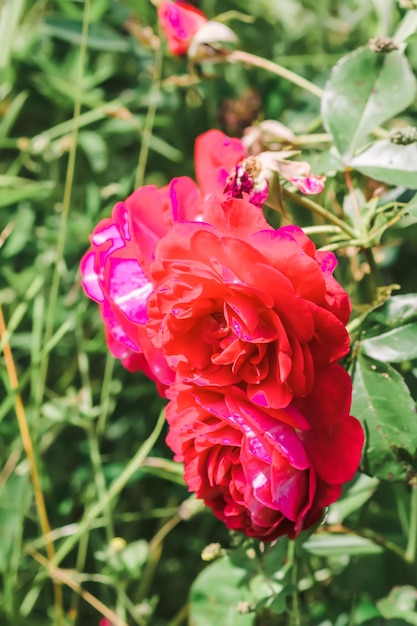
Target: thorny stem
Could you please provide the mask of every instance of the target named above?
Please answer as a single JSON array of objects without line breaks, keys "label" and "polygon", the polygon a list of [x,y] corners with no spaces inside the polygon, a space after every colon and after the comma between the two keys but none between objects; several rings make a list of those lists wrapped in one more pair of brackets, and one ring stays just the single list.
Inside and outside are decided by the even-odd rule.
[{"label": "thorny stem", "polygon": [[329,222],[338,227],[353,239],[357,239],[358,235],[355,230],[335,215],[331,213],[323,207],[317,203],[285,188],[283,188],[283,192],[286,198],[298,204],[319,215]]},{"label": "thorny stem", "polygon": [[[13,356],[9,342],[6,340],[3,346],[3,351],[7,374],[10,382],[10,386],[15,395],[15,409],[19,428],[23,445],[28,462],[34,492],[37,511],[43,535],[47,537],[51,531],[39,474],[37,467],[32,441],[27,421],[26,414],[20,393],[18,392],[19,384],[17,373]],[[63,605],[62,590],[60,585],[57,581],[53,581],[56,613],[56,624],[62,625],[62,613]],[[55,557],[55,551],[54,546],[51,540],[47,540],[45,543],[47,555],[50,560]],[[2,339],[6,334],[6,327],[2,308],[0,303],[0,338]]]}]

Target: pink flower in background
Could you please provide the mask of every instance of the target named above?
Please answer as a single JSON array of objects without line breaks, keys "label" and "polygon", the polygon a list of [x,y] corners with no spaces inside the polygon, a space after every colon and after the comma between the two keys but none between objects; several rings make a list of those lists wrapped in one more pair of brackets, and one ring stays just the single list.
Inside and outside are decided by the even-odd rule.
[{"label": "pink flower in background", "polygon": [[219,130],[210,130],[197,137],[195,144],[195,164],[197,181],[204,196],[211,194],[229,197],[242,198],[246,194],[250,201],[260,208],[268,198],[269,179],[274,173],[279,175],[293,184],[304,194],[316,194],[323,191],[326,177],[312,175],[310,165],[302,161],[289,160],[288,157],[295,154],[294,152],[264,152],[257,155],[249,155],[244,143],[239,139],[229,137]]},{"label": "pink flower in background", "polygon": [[163,0],[158,7],[158,18],[161,26],[166,36],[169,50],[174,55],[179,56],[187,54],[188,49],[192,39],[199,29],[207,23],[208,19],[204,14],[193,6],[185,2],[180,1],[174,2]]},{"label": "pink flower in background", "polygon": [[364,437],[359,421],[349,415],[351,396],[351,380],[341,366],[335,364],[317,372],[314,388],[306,398],[296,400],[282,410],[264,409],[251,403],[242,389],[232,386],[218,389],[187,385],[172,386],[169,392],[172,401],[167,405],[166,415],[170,428],[166,441],[175,453],[175,460],[184,463],[184,477],[190,491],[194,491],[228,528],[265,541],[271,541],[284,534],[294,537],[320,520],[324,508],[339,498],[342,484],[352,478],[359,465]]},{"label": "pink flower in background", "polygon": [[175,179],[167,186],[161,189],[151,186],[146,186],[136,191],[124,201],[116,204],[111,217],[100,221],[90,237],[91,247],[81,261],[82,284],[87,295],[98,303],[104,323],[107,343],[112,354],[121,360],[125,367],[131,371],[141,370],[152,379],[166,385],[172,382],[174,375],[161,351],[155,348],[149,339],[145,327],[147,320],[147,301],[154,288],[149,276],[149,266],[153,259],[156,245],[177,221],[197,218],[200,210],[200,194],[194,182],[187,177]]},{"label": "pink flower in background", "polygon": [[312,176],[300,177],[294,176],[289,179],[302,193],[314,195],[322,192],[323,191],[326,178],[325,176]]},{"label": "pink flower in background", "polygon": [[247,156],[246,148],[240,139],[229,137],[219,130],[214,129],[206,132],[197,137],[195,143],[195,161],[196,179],[204,197],[210,194],[221,196],[223,194],[229,175],[235,166]]},{"label": "pink flower in background", "polygon": [[303,397],[312,391],[316,368],[324,367],[346,355],[349,349],[349,337],[345,327],[350,313],[350,302],[346,293],[332,276],[337,261],[331,252],[317,252],[312,241],[297,226],[288,226],[275,230],[268,225],[261,211],[246,200],[213,198],[204,205],[203,222],[187,222],[176,224],[156,246],[155,263],[151,267],[151,279],[155,286],[149,297],[147,330],[155,348],[161,351],[180,380],[206,386],[241,385],[253,402],[264,407],[280,408],[288,405],[293,398]]}]

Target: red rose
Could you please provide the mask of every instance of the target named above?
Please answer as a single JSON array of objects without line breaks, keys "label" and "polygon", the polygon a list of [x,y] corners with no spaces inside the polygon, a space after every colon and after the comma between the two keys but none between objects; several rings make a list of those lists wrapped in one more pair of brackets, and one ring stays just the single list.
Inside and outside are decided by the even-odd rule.
[{"label": "red rose", "polygon": [[188,3],[182,2],[173,2],[164,0],[159,4],[158,11],[158,16],[160,24],[166,36],[169,49],[172,54],[180,56],[187,54],[190,43],[192,39],[199,29],[207,23],[208,19],[203,13]]},{"label": "red rose", "polygon": [[342,484],[352,478],[359,465],[364,436],[359,422],[349,415],[351,396],[351,380],[341,366],[335,364],[317,372],[314,388],[309,396],[295,401],[282,410],[263,409],[251,403],[244,392],[235,386],[217,389],[183,385],[171,388],[169,394],[172,399],[165,412],[170,426],[167,442],[174,452],[176,461],[184,462],[184,479],[190,490],[195,492],[229,528],[266,541],[271,541],[282,535],[295,536],[318,521],[322,515],[323,509],[339,497]]},{"label": "red rose", "polygon": [[161,189],[151,186],[142,187],[124,201],[115,205],[111,218],[102,220],[96,227],[91,236],[91,249],[86,253],[81,261],[82,284],[87,295],[100,304],[100,310],[105,326],[107,344],[113,355],[121,359],[126,368],[132,371],[142,370],[151,378],[164,384],[172,382],[174,376],[161,351],[152,344],[145,329],[147,318],[147,300],[154,287],[149,278],[149,265],[153,260],[156,244],[172,227],[175,222],[195,218],[199,210],[200,194],[194,182],[184,177],[172,180],[169,185]]},{"label": "red rose", "polygon": [[187,222],[175,225],[157,246],[150,275],[156,287],[148,299],[148,332],[156,348],[162,350],[169,364],[183,381],[205,386],[241,385],[253,402],[265,407],[282,408],[294,398],[306,396],[313,388],[315,370],[343,357],[349,351],[349,338],[345,326],[350,314],[350,303],[347,294],[331,275],[336,263],[333,253],[317,253],[313,243],[297,226],[288,226],[275,230],[268,225],[260,211],[246,200],[232,199],[221,202],[213,198],[205,207],[203,222]]}]

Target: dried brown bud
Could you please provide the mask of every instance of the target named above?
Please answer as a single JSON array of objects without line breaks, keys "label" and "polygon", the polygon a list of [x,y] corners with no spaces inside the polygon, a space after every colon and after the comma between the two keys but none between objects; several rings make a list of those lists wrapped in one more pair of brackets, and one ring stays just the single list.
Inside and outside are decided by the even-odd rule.
[{"label": "dried brown bud", "polygon": [[242,601],[237,604],[237,605],[236,609],[239,614],[247,614],[254,611],[254,610],[253,606],[248,602],[246,601]]},{"label": "dried brown bud", "polygon": [[408,145],[417,142],[417,127],[412,126],[408,126],[403,128],[395,128],[390,131],[390,141],[395,144],[402,145]]},{"label": "dried brown bud", "polygon": [[221,547],[220,543],[211,543],[204,548],[201,554],[202,561],[212,561],[222,556],[224,556],[225,552]]},{"label": "dried brown bud", "polygon": [[370,39],[368,43],[368,47],[373,51],[379,53],[389,53],[395,50],[399,49],[399,45],[392,38],[386,37],[379,37]]}]

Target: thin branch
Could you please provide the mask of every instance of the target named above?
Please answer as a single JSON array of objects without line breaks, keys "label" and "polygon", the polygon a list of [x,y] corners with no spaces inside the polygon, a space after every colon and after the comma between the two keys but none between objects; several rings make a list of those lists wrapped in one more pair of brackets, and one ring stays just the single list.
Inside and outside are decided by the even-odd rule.
[{"label": "thin branch", "polygon": [[[25,410],[21,395],[18,391],[19,387],[19,382],[14,360],[9,342],[6,340],[3,345],[3,351],[7,374],[9,379],[10,386],[15,395],[15,409],[20,433],[23,445],[28,462],[34,492],[37,511],[43,535],[46,537],[50,535],[51,531],[39,474]],[[63,605],[62,590],[60,584],[54,581],[54,593],[57,623],[58,625],[62,625],[62,615]],[[0,303],[0,338],[5,337],[7,331],[2,308]],[[51,539],[45,542],[46,551],[49,559],[55,558],[55,549]]]},{"label": "thin branch", "polygon": [[[284,187],[283,192],[286,198],[321,216],[328,222],[338,227],[347,234],[350,238],[357,239],[358,234],[355,230],[342,220],[317,203],[308,198],[301,196],[294,192],[292,192]],[[345,245],[349,245],[347,241]]]}]

